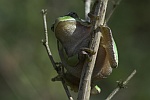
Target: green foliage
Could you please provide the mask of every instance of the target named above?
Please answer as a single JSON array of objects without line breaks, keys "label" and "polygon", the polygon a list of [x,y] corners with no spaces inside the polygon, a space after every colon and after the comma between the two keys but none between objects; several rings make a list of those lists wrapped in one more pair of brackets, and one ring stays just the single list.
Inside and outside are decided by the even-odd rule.
[{"label": "green foliage", "polygon": [[[48,19],[49,43],[52,52],[56,61],[60,61],[57,52],[56,40],[54,34],[50,29],[50,25],[52,24],[56,17],[63,15],[71,11],[76,11],[83,19],[84,13],[84,5],[82,0],[30,0],[0,0],[0,99],[3,100],[62,100],[62,99],[66,100],[67,98],[60,82],[56,82],[54,83],[50,81],[51,78],[57,75],[51,64],[44,47],[40,41],[44,37],[43,28],[42,16],[40,12],[42,8],[48,8]],[[145,100],[150,98],[150,91],[149,87],[150,81],[148,77],[149,76],[150,64],[149,58],[150,54],[149,52],[150,50],[149,42],[150,32],[149,28],[150,20],[149,7],[150,1],[148,0],[141,1],[139,0],[123,0],[118,7],[111,18],[108,24],[112,30],[116,43],[118,47],[119,55],[119,66],[117,69],[113,70],[113,74],[108,78],[99,82],[98,82],[102,90],[101,94],[92,97],[92,100],[99,100],[100,98],[104,99],[116,86],[115,80],[124,79],[134,70],[132,69],[137,69],[137,73],[134,78],[130,82],[128,88],[124,90],[119,92],[114,98],[114,100],[133,100]]]}]

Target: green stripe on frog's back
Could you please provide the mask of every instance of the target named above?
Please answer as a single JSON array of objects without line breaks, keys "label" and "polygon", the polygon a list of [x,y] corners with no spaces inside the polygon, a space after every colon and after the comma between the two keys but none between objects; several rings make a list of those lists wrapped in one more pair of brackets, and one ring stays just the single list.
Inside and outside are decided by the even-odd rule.
[{"label": "green stripe on frog's back", "polygon": [[113,46],[114,54],[114,58],[116,62],[116,63],[118,67],[118,52],[116,44],[113,38]]},{"label": "green stripe on frog's back", "polygon": [[60,17],[55,20],[54,30],[55,32],[55,29],[59,22],[70,21],[76,21],[76,19],[70,16],[62,16],[64,17]]},{"label": "green stripe on frog's back", "polygon": [[67,21],[72,20],[76,20],[76,19],[70,16],[62,16],[64,17],[60,17],[55,20],[59,19],[57,20],[61,21]]}]

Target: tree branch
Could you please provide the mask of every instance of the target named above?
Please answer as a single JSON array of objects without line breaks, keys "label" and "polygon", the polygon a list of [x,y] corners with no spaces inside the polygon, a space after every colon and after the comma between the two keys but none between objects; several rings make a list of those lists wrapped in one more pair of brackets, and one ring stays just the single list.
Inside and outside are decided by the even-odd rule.
[{"label": "tree branch", "polygon": [[73,99],[66,84],[64,79],[63,78],[62,76],[61,78],[62,74],[62,69],[63,71],[61,64],[58,65],[54,60],[50,49],[48,43],[48,38],[47,23],[46,18],[47,10],[42,9],[43,20],[44,26],[44,30],[45,38],[46,39],[42,40],[42,42],[45,47],[50,60],[54,68],[57,72],[60,77],[60,81],[61,81],[65,90],[69,100],[73,100]]},{"label": "tree branch", "polygon": [[90,13],[91,0],[84,0],[85,8],[85,20],[89,21],[90,20],[88,16],[89,11]]},{"label": "tree branch", "polygon": [[[90,96],[91,86],[91,78],[95,63],[98,49],[99,47],[101,35],[101,32],[98,32],[94,33],[95,35],[90,45],[90,48],[96,52],[95,55],[93,55],[89,58],[93,61],[89,62],[86,60],[84,65],[83,68],[81,77],[80,81],[79,90],[78,96],[78,100],[89,100]],[[100,17],[98,19],[98,20],[92,22],[93,24],[93,30],[94,30],[99,26],[104,24],[105,15],[107,6],[108,0],[96,0],[91,12],[92,15]]]},{"label": "tree branch", "polygon": [[104,25],[106,25],[112,15],[116,9],[119,4],[120,4],[121,0],[119,0],[116,2],[114,1],[113,3],[113,7],[105,21]]},{"label": "tree branch", "polygon": [[136,70],[134,70],[128,77],[125,81],[121,82],[123,81],[119,81],[118,84],[117,88],[113,90],[111,94],[105,99],[107,100],[111,100],[117,92],[119,92],[120,89],[125,88],[128,83],[131,79],[136,73]]}]

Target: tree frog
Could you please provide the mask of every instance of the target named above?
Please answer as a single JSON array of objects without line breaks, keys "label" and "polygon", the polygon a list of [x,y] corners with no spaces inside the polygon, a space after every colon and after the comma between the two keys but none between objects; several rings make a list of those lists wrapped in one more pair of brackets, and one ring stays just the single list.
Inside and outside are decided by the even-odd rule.
[{"label": "tree frog", "polygon": [[86,47],[87,47],[90,39],[91,39],[90,36],[91,28],[91,24],[88,22],[79,18],[77,14],[73,12],[70,13],[64,16],[60,17],[56,19],[54,24],[53,25],[52,29],[55,33],[57,39],[60,41],[64,48],[68,57],[70,57],[76,54],[80,51],[81,48]]},{"label": "tree frog", "polygon": [[[79,81],[80,79],[83,66],[85,60],[85,56],[83,56],[82,49],[83,48],[88,48],[90,40],[92,39],[91,35],[93,32],[92,28],[92,24],[89,22],[79,18],[77,14],[73,12],[70,12],[70,13],[64,16],[58,17],[55,21],[51,28],[59,42],[59,51],[60,57],[62,61],[63,65],[66,69],[66,72],[64,76],[68,84],[74,91],[78,90]],[[100,87],[99,89],[97,85],[94,85],[94,81],[97,80],[104,78],[105,78],[112,73],[112,68],[116,68],[118,65],[118,54],[116,45],[112,35],[112,33],[109,27],[105,26],[99,26],[99,30],[101,31],[102,35],[98,51],[96,60],[95,65],[92,76],[92,89],[91,93],[94,94],[96,94],[100,92]],[[72,65],[70,60],[71,57],[75,57],[76,63]],[[77,54],[77,58],[76,56]],[[95,91],[96,89],[96,93]]]}]

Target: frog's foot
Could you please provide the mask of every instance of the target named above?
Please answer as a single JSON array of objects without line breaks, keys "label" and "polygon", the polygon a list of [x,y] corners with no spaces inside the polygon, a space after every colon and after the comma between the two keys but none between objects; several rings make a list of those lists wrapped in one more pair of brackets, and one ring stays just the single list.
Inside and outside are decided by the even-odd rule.
[{"label": "frog's foot", "polygon": [[91,21],[99,20],[99,16],[93,15],[92,13],[88,13],[89,18],[90,16]]},{"label": "frog's foot", "polygon": [[98,32],[103,32],[105,28],[106,29],[109,28],[109,27],[102,25],[98,26],[94,31],[95,33]]},{"label": "frog's foot", "polygon": [[60,62],[55,62],[56,66],[59,67],[63,64]]},{"label": "frog's foot", "polygon": [[55,82],[56,81],[62,81],[62,76],[61,75],[57,75],[57,76],[51,79],[51,81]]},{"label": "frog's foot", "polygon": [[98,94],[102,91],[101,90],[97,85],[93,85],[91,90],[91,94]]},{"label": "frog's foot", "polygon": [[55,63],[56,67],[55,70],[59,72],[61,71],[62,67],[62,63],[61,62],[57,62]]},{"label": "frog's foot", "polygon": [[64,73],[62,69],[62,63],[60,62],[56,62],[55,65],[56,66],[55,69],[59,74],[55,77],[50,80],[54,82],[55,81],[62,81],[63,75]]},{"label": "frog's foot", "polygon": [[[90,56],[94,55],[96,52],[93,50],[89,48],[81,48],[81,51],[83,51]],[[83,54],[84,54],[84,53],[83,52]]]},{"label": "frog's foot", "polygon": [[90,56],[94,55],[95,53],[95,51],[89,48],[83,48],[82,47],[81,52],[84,56],[85,54],[89,62],[91,61]]}]

